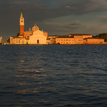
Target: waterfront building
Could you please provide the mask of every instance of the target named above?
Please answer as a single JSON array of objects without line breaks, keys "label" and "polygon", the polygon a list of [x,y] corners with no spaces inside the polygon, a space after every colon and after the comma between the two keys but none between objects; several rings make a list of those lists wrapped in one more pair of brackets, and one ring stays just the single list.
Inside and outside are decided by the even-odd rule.
[{"label": "waterfront building", "polygon": [[29,28],[29,31],[24,31],[24,19],[22,11],[21,12],[21,13],[19,21],[19,31],[20,31],[19,35],[14,37],[10,37],[10,44],[47,44],[47,41],[48,33],[42,30],[43,31],[39,30],[39,28],[36,24],[31,28],[33,29]]},{"label": "waterfront building", "polygon": [[2,37],[0,37],[0,44],[2,44]]},{"label": "waterfront building", "polygon": [[56,38],[60,36],[56,36],[52,35],[50,36],[48,36],[47,43],[50,44],[56,44]]},{"label": "waterfront building", "polygon": [[64,44],[62,45],[69,44],[74,44],[74,40],[73,36],[58,36],[56,39],[56,44]]},{"label": "waterfront building", "polygon": [[0,44],[2,41],[2,37],[0,37]]},{"label": "waterfront building", "polygon": [[66,36],[58,36],[56,39],[56,44],[70,44],[68,45],[73,44],[84,44],[84,39],[87,38],[92,37],[92,35],[86,34],[70,34]]},{"label": "waterfront building", "polygon": [[48,36],[48,33],[42,30],[39,30],[39,28],[35,23],[34,26],[31,28],[29,28],[29,31],[24,31],[24,19],[22,11],[21,12],[21,13],[19,21],[19,35],[14,37],[10,37],[10,44],[60,44],[64,45],[66,44],[70,45],[79,44],[107,44],[105,41],[104,43],[104,39],[98,38],[93,38],[92,35],[86,34],[71,34],[64,36],[58,36],[52,35],[54,36]]},{"label": "waterfront building", "polygon": [[101,38],[85,38],[84,41],[85,39],[85,44],[105,44],[107,43],[103,41],[105,40]]},{"label": "waterfront building", "polygon": [[17,44],[15,45],[20,44],[27,44],[27,39],[23,37],[11,37],[10,35],[10,44]]},{"label": "waterfront building", "polygon": [[70,34],[66,36],[60,36],[56,37],[56,44],[60,44],[65,45],[65,44],[69,45],[78,44],[105,44],[107,43],[103,41],[105,40],[101,38],[95,38],[91,36],[93,35],[85,34]]}]

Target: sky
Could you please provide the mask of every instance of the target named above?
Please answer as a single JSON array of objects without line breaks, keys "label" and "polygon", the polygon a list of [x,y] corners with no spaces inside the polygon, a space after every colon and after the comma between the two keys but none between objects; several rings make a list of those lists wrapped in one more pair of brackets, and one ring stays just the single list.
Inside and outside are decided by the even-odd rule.
[{"label": "sky", "polygon": [[12,36],[16,36],[19,31],[19,20],[21,12],[21,8],[22,9],[25,21],[25,31],[27,31],[34,26],[35,22],[41,31],[42,29],[47,32],[48,32],[48,35],[59,35],[78,34],[89,34],[96,35],[102,33],[107,33],[107,0],[0,0],[0,37],[1,35],[4,41],[5,41]]}]

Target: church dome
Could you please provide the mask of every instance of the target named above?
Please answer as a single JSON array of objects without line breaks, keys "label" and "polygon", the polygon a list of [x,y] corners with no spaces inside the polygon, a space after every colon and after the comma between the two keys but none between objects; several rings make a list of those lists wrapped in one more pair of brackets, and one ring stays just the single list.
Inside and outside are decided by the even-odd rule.
[{"label": "church dome", "polygon": [[39,30],[39,28],[36,24],[35,22],[35,24],[32,28],[32,30],[33,32]]}]

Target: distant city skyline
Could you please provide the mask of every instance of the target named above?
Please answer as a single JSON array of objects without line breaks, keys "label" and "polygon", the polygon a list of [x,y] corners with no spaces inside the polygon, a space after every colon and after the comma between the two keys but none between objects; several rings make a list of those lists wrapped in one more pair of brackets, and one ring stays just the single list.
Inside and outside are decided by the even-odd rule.
[{"label": "distant city skyline", "polygon": [[43,29],[51,35],[65,35],[73,33],[74,34],[91,34],[95,35],[101,33],[107,33],[107,0],[2,0],[4,1],[0,1],[0,15],[1,13],[0,21],[0,36],[2,36],[4,41],[5,41],[11,36],[16,36],[19,31],[19,21],[21,9],[22,9],[25,21],[25,31],[26,31],[30,28],[28,27],[33,27],[35,23],[39,26],[41,30]]}]

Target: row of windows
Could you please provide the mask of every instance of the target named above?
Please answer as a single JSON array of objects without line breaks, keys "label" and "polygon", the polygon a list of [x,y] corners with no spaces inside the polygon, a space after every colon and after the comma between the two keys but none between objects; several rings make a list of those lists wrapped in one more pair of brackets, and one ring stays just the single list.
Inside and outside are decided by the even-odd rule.
[{"label": "row of windows", "polygon": [[11,43],[16,44],[27,44],[28,42],[24,40],[18,40],[14,41],[16,40],[11,40]]},{"label": "row of windows", "polygon": [[73,44],[73,42],[61,42],[61,44]]},{"label": "row of windows", "polygon": [[[57,39],[57,41],[73,41],[73,39]],[[84,41],[81,39],[77,39],[77,41]]]},{"label": "row of windows", "polygon": [[73,41],[73,39],[57,39],[57,41]]}]

